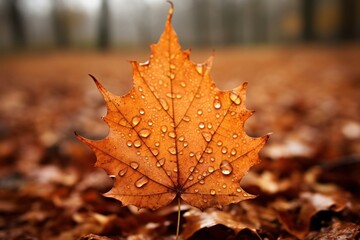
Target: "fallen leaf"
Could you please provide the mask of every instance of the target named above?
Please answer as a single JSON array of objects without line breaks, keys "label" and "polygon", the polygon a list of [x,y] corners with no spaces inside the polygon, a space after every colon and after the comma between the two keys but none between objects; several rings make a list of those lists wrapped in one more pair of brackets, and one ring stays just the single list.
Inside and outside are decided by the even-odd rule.
[{"label": "fallen leaf", "polygon": [[238,233],[242,230],[247,229],[251,230],[256,236],[256,229],[249,225],[236,221],[232,215],[228,213],[221,211],[210,209],[204,212],[195,209],[191,209],[191,210],[185,213],[184,216],[186,220],[186,224],[184,232],[182,234],[183,239],[188,239],[192,236],[198,231],[205,228],[209,228],[218,225],[223,225],[231,229],[236,233]]},{"label": "fallen leaf", "polygon": [[168,204],[177,197],[181,197],[184,201],[198,208],[219,207],[246,199],[254,198],[254,196],[245,192],[240,186],[239,182],[251,166],[259,162],[258,153],[269,137],[251,138],[244,132],[244,123],[254,113],[245,108],[245,95],[247,83],[230,91],[219,91],[210,77],[210,71],[212,64],[212,57],[203,64],[193,64],[189,58],[190,52],[181,50],[177,36],[171,24],[173,7],[170,7],[164,33],[157,44],[151,46],[150,60],[145,63],[132,62],[134,86],[126,96],[115,96],[109,92],[93,77],[106,102],[108,112],[104,118],[110,129],[108,136],[100,141],[89,140],[77,135],[79,139],[88,145],[95,153],[97,157],[96,166],[102,168],[115,179],[113,188],[104,196],[116,198],[124,205],[134,205],[140,208],[158,209]]}]

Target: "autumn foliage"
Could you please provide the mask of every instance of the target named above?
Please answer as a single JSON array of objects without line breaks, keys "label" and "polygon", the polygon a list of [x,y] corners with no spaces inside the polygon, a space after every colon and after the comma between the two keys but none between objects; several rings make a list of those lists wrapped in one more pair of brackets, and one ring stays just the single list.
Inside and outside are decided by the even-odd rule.
[{"label": "autumn foliage", "polygon": [[108,136],[100,141],[94,141],[78,136],[80,140],[86,143],[95,153],[97,157],[96,166],[104,169],[107,173],[115,178],[114,186],[105,196],[116,198],[124,205],[134,205],[141,208],[157,209],[170,203],[175,197],[180,197],[190,205],[203,209],[210,207],[219,207],[254,197],[243,190],[240,186],[240,181],[250,167],[259,162],[258,153],[269,137],[255,138],[249,137],[244,130],[244,122],[254,113],[246,109],[245,104],[246,83],[230,91],[219,91],[209,76],[213,57],[203,64],[195,64],[189,60],[190,51],[181,51],[177,36],[171,24],[173,10],[171,6],[164,31],[158,43],[151,46],[150,60],[145,63],[132,62],[134,86],[126,96],[115,96],[108,91],[93,77],[96,84],[106,102],[107,114],[104,118],[110,128]]}]

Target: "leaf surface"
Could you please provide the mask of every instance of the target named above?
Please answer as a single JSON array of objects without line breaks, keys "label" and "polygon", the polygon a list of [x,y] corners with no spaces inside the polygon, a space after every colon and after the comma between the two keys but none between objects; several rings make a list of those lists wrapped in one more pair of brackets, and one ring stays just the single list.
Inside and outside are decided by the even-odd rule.
[{"label": "leaf surface", "polygon": [[198,208],[218,207],[254,197],[243,190],[239,182],[251,166],[259,162],[258,153],[269,136],[258,138],[249,137],[244,130],[244,123],[254,113],[246,109],[245,102],[246,83],[230,91],[219,91],[211,79],[210,74],[213,57],[202,64],[195,64],[189,60],[190,51],[182,51],[171,23],[173,6],[169,11],[164,31],[157,44],[151,45],[150,61],[143,63],[131,62],[133,69],[133,87],[127,95],[117,96],[109,92],[94,78],[95,83],[106,101],[107,113],[104,119],[110,129],[108,136],[97,142],[77,135],[79,139],[88,145],[95,153],[97,157],[96,166],[102,168],[110,175],[115,176],[114,187],[105,196],[116,198],[124,205],[134,205],[141,208],[157,209],[168,204],[177,197]]}]

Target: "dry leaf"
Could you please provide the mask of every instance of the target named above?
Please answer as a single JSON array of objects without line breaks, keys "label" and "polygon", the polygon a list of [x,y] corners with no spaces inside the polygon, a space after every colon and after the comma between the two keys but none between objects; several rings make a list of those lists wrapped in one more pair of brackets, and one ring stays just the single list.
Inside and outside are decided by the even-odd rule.
[{"label": "dry leaf", "polygon": [[195,209],[193,209],[183,214],[186,219],[186,225],[185,230],[182,234],[183,239],[188,239],[201,229],[208,228],[220,224],[225,226],[233,230],[237,233],[244,229],[248,229],[252,231],[256,236],[256,229],[249,225],[240,222],[234,219],[234,218],[231,214],[221,211],[211,209],[207,210],[209,211],[201,212]]},{"label": "dry leaf", "polygon": [[249,137],[244,131],[244,123],[254,113],[246,109],[245,102],[246,83],[239,87],[230,91],[219,91],[209,76],[213,57],[203,64],[193,64],[189,58],[190,52],[181,50],[177,36],[171,24],[173,7],[171,7],[168,16],[164,32],[157,44],[151,46],[150,62],[142,63],[132,62],[134,86],[126,96],[115,96],[109,92],[94,78],[96,84],[107,104],[107,114],[104,118],[110,129],[108,136],[100,141],[89,140],[79,136],[77,137],[89,146],[97,156],[96,166],[102,168],[111,176],[115,177],[114,187],[105,196],[116,198],[124,205],[134,205],[138,207],[156,209],[168,204],[177,197],[198,208],[219,207],[255,197],[241,189],[239,182],[251,166],[259,162],[258,153],[269,137],[255,138]]}]

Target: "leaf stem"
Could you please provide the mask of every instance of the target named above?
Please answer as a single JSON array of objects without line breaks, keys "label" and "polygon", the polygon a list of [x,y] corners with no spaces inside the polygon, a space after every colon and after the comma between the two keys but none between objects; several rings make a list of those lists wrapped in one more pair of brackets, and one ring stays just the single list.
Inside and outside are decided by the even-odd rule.
[{"label": "leaf stem", "polygon": [[176,236],[176,240],[180,239],[179,238],[180,221],[181,211],[181,200],[179,196],[178,197],[178,210],[177,225]]}]

